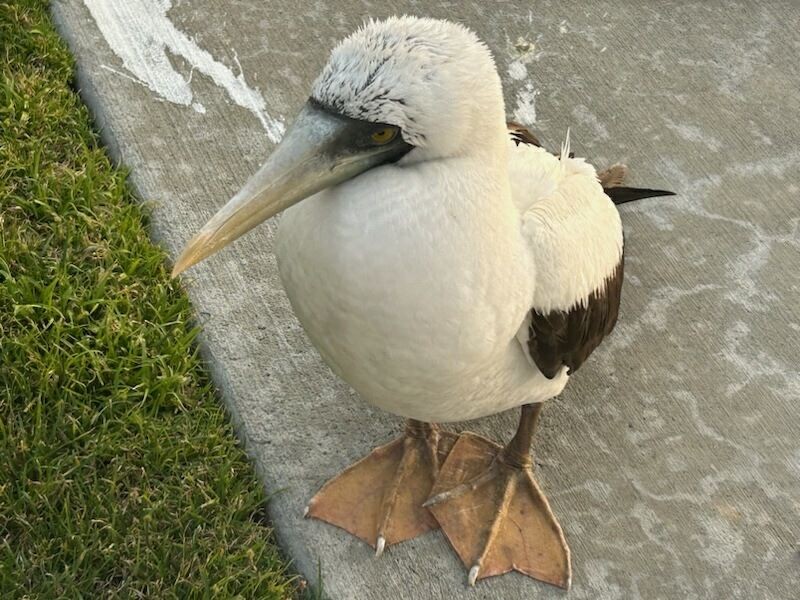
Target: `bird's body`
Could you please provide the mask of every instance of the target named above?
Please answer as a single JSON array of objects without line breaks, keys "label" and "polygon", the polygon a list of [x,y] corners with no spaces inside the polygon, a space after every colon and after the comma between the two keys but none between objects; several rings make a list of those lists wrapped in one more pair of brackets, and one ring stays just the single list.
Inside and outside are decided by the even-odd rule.
[{"label": "bird's body", "polygon": [[[469,570],[470,582],[514,569],[555,585],[570,586],[570,555],[563,533],[534,477],[529,450],[542,402],[556,396],[616,323],[623,275],[623,229],[614,203],[665,193],[619,186],[626,170],[618,165],[599,176],[592,166],[570,154],[568,141],[558,157],[540,148],[535,136],[519,126],[506,124],[501,83],[490,52],[470,30],[451,22],[406,17],[370,22],[340,43],[312,87],[311,97],[272,156],[233,199],[196,235],[175,265],[175,274],[216,251],[264,220],[285,210],[275,245],[282,281],[297,316],[325,361],[368,402],[409,419],[403,437],[377,449],[329,481],[310,502],[306,515],[340,526],[383,552],[384,547],[440,527]],[[504,447],[468,432],[455,437],[434,424],[490,415],[522,405],[518,432]]]},{"label": "bird's body", "polygon": [[544,376],[529,358],[527,344],[530,311],[569,311],[605,285],[621,257],[621,224],[615,206],[603,192],[593,168],[576,158],[559,159],[542,149],[514,142],[504,133],[488,162],[481,156],[418,163],[385,165],[331,190],[324,191],[286,211],[280,224],[276,247],[282,281],[300,321],[327,363],[368,401],[395,414],[424,421],[447,422],[479,417],[528,403],[542,402],[560,393],[567,381],[566,366],[552,380]]}]

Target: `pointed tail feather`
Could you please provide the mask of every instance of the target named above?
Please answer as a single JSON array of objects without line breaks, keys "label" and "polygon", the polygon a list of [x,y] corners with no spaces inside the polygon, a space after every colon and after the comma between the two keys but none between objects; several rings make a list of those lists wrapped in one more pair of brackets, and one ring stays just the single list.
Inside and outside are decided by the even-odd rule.
[{"label": "pointed tail feather", "polygon": [[604,191],[611,199],[615,205],[618,205],[637,200],[651,197],[666,196],[671,196],[676,194],[670,191],[628,187],[603,187]]}]

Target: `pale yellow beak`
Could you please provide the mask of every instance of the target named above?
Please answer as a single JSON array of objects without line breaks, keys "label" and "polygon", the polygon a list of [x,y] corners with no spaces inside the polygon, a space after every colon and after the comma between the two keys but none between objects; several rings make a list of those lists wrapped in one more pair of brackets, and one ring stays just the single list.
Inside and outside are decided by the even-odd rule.
[{"label": "pale yellow beak", "polygon": [[235,196],[190,240],[176,262],[172,271],[174,277],[223,248],[257,225],[302,200],[324,189],[346,181],[369,169],[408,151],[409,146],[403,142],[374,147],[360,145],[364,127],[375,127],[369,124],[331,113],[310,101],[304,107],[283,140],[266,162]]}]

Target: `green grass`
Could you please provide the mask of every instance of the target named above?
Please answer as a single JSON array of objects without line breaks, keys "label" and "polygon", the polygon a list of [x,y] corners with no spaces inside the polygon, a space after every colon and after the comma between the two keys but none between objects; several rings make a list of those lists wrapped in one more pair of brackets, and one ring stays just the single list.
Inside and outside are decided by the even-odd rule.
[{"label": "green grass", "polygon": [[265,496],[233,432],[196,353],[189,301],[167,275],[164,253],[147,239],[146,216],[127,190],[125,175],[111,164],[72,85],[73,61],[50,23],[45,0],[0,1],[0,392],[0,598],[296,597],[301,586],[288,571],[263,520]]}]

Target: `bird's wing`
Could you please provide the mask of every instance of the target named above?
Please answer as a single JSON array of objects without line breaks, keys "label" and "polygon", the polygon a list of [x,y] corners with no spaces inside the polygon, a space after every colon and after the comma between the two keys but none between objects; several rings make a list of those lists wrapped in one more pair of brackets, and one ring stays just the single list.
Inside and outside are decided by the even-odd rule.
[{"label": "bird's wing", "polygon": [[621,222],[617,210],[599,182],[594,168],[581,159],[569,158],[568,143],[561,151],[562,159],[533,144],[517,142],[512,132],[513,144],[510,148],[510,174],[513,197],[522,217],[522,230],[534,261],[535,283],[531,309],[517,336],[531,362],[548,378],[553,378],[566,366],[570,374],[576,370],[614,327],[618,313],[623,275],[623,243]]}]

